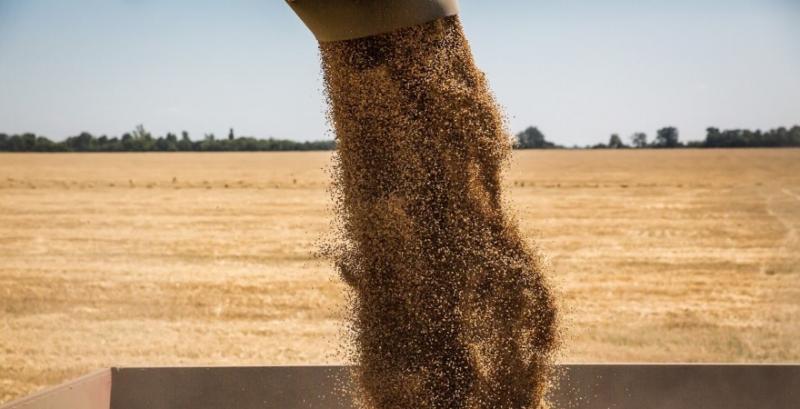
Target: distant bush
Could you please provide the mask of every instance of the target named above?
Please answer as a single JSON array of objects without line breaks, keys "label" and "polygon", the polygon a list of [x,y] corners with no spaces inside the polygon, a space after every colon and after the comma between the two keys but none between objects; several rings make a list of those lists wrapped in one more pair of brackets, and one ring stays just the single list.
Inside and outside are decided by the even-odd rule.
[{"label": "distant bush", "polygon": [[531,126],[516,135],[516,142],[514,147],[520,149],[541,149],[560,148],[560,146],[546,140],[544,134],[536,127]]},{"label": "distant bush", "polygon": [[180,140],[172,133],[155,138],[139,124],[132,132],[123,134],[120,138],[114,137],[110,138],[105,135],[97,137],[85,131],[75,136],[71,136],[60,142],[54,142],[45,137],[30,133],[10,135],[0,133],[0,151],[15,152],[164,152],[187,151],[316,151],[331,150],[335,148],[334,140],[300,142],[283,139],[260,139],[252,137],[234,137],[232,129],[226,139],[218,140],[210,133],[201,141],[191,141],[188,132],[184,131]]},{"label": "distant bush", "polygon": [[610,136],[609,141],[607,147],[613,149],[618,149],[627,148],[627,145],[624,144],[618,134],[615,133]]},{"label": "distant bush", "polygon": [[[236,137],[232,128],[225,139],[217,139],[214,134],[206,134],[202,141],[192,141],[187,131],[182,131],[180,139],[176,134],[168,133],[164,136],[155,137],[140,124],[134,130],[119,137],[95,136],[87,132],[68,137],[63,142],[54,142],[45,137],[30,133],[9,135],[0,132],[0,151],[13,152],[165,152],[188,151],[197,152],[250,151],[325,151],[335,149],[335,140],[328,140],[299,142],[291,140],[270,138],[264,139],[246,136]],[[699,141],[679,142],[679,130],[675,127],[666,127],[659,129],[653,142],[648,144],[647,134],[639,132],[630,136],[631,146],[637,148],[676,148],[681,147],[696,148],[747,147],[800,147],[800,126],[796,125],[790,128],[780,127],[763,132],[738,129],[723,130],[713,127],[707,128],[705,140]],[[514,149],[550,149],[563,147],[547,140],[542,132],[536,127],[531,126],[515,135]],[[612,134],[607,144],[599,143],[587,146],[594,149],[627,148],[618,134]]]},{"label": "distant bush", "polygon": [[[653,143],[648,143],[646,134],[640,132],[634,134],[630,137],[632,145],[637,148],[676,148],[680,147],[695,148],[749,147],[800,147],[800,126],[796,125],[791,128],[780,127],[763,132],[759,130],[754,131],[737,129],[723,131],[714,127],[707,128],[705,139],[701,141],[690,141],[685,143],[679,142],[679,130],[674,127],[665,127],[658,130]],[[613,147],[618,141],[613,135],[608,145],[600,144],[589,146],[591,148],[604,148]]]},{"label": "distant bush", "polygon": [[630,138],[632,146],[638,148],[644,148],[648,146],[647,135],[646,133],[642,132],[637,132],[633,134],[632,134]]},{"label": "distant bush", "polygon": [[657,131],[655,140],[652,146],[659,148],[672,148],[679,147],[682,145],[679,141],[679,130],[675,127],[664,127]]},{"label": "distant bush", "polygon": [[789,129],[782,127],[763,132],[759,130],[754,131],[737,129],[720,131],[718,128],[710,127],[706,129],[706,137],[704,143],[704,147],[800,147],[800,126],[795,126]]}]

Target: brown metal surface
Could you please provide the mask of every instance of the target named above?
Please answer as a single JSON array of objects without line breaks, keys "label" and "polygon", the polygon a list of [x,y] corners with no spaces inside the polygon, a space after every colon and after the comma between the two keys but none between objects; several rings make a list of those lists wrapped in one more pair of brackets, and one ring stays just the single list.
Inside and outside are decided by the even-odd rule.
[{"label": "brown metal surface", "polygon": [[[319,366],[315,367],[200,367],[156,368],[115,368],[98,372],[21,400],[0,407],[0,409],[211,409],[235,408],[240,409],[270,408],[289,409],[350,409],[351,405],[341,392],[346,384],[347,367]],[[559,370],[563,375],[552,398],[554,407],[576,409],[750,409],[755,408],[800,409],[800,365],[703,365],[599,364],[595,365],[564,365]]]},{"label": "brown metal surface", "polygon": [[111,369],[105,369],[43,391],[22,399],[10,402],[5,405],[0,405],[1,409],[108,409],[110,405],[112,378]]},{"label": "brown metal surface", "polygon": [[314,408],[337,409],[350,409],[349,403],[335,392],[344,380],[345,369],[341,367],[211,367],[204,368],[112,368],[113,376],[112,409],[224,409],[228,408],[245,409],[266,408],[287,409]]},{"label": "brown metal surface", "polygon": [[424,23],[442,17],[458,14],[458,0],[293,0],[285,0],[320,42],[344,40],[370,36]]},{"label": "brown metal surface", "polygon": [[627,409],[748,409],[764,408],[779,409],[800,409],[800,365],[703,365],[679,364],[651,365],[644,364],[614,365],[598,364],[594,365],[565,365],[564,376],[554,397],[555,406],[561,408],[587,409],[604,408]]},{"label": "brown metal surface", "polygon": [[[800,366],[778,365],[567,365],[562,368],[563,376],[553,397],[554,407],[578,409],[644,409],[751,409],[755,408],[800,409]],[[336,391],[346,384],[346,367],[253,367],[249,368],[207,368],[115,369],[111,409],[162,409],[183,408],[206,409],[227,408],[250,409],[260,408],[303,409],[349,409],[351,404]]]}]

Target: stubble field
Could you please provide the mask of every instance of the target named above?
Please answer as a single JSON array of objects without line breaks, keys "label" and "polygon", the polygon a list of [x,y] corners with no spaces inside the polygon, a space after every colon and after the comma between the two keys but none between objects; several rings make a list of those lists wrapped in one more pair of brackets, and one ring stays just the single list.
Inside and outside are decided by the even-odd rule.
[{"label": "stubble field", "polygon": [[[326,168],[330,153],[182,153],[174,154],[0,154],[0,403],[98,368],[114,365],[337,363],[344,290],[330,266],[312,255],[330,223]],[[566,339],[561,361],[580,362],[642,361],[741,362],[800,361],[800,234],[800,150],[756,150],[582,151],[518,151],[507,175],[508,196],[525,235],[538,245],[549,260],[549,274],[560,296]]]}]

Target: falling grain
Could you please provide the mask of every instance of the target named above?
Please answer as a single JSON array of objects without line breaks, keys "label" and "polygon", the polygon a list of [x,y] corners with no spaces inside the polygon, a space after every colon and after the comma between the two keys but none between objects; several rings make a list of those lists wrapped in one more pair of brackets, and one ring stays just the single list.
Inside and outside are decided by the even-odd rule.
[{"label": "falling grain", "polygon": [[500,175],[512,151],[504,121],[481,72],[475,66],[458,18],[450,17],[419,26],[368,38],[320,44],[331,121],[337,137],[333,194],[338,217],[335,237],[326,249],[350,290],[351,334],[350,355],[359,364],[354,370],[355,396],[362,408],[540,408],[557,340],[555,307],[537,255],[526,246],[514,221],[504,211]]}]

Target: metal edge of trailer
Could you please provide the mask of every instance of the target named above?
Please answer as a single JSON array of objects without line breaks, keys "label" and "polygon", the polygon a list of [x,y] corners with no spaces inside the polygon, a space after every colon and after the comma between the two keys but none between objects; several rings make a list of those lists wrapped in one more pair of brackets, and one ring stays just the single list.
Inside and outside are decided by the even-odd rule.
[{"label": "metal edge of trailer", "polygon": [[46,389],[23,398],[0,405],[0,409],[108,409],[110,405],[112,384],[112,370],[107,368],[83,376],[59,385]]},{"label": "metal edge of trailer", "polygon": [[[10,403],[0,406],[0,409],[213,409],[231,408],[244,409],[267,408],[294,409],[348,409],[352,407],[345,393],[349,368],[345,366],[246,366],[242,367],[124,367],[106,369]],[[781,364],[566,364],[557,366],[557,386],[549,400],[555,408],[586,409],[604,408],[627,409],[651,408],[656,409],[746,409],[754,408],[795,409],[800,407],[800,365]]]}]

